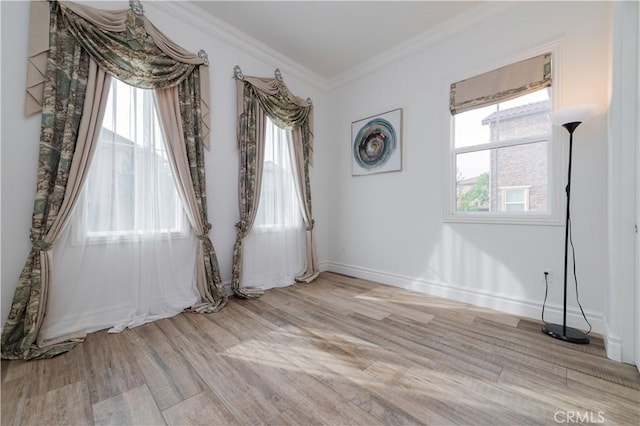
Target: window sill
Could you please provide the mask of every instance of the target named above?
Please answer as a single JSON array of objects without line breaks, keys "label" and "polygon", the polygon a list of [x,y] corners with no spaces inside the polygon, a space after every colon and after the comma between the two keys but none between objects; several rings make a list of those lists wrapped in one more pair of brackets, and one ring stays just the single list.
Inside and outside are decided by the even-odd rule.
[{"label": "window sill", "polygon": [[74,240],[74,245],[98,245],[121,244],[141,243],[153,241],[161,241],[173,239],[184,239],[188,237],[189,233],[185,231],[174,231],[170,232],[151,234],[121,233],[95,233],[91,235],[78,236]]},{"label": "window sill", "polygon": [[445,215],[443,222],[448,223],[490,224],[511,225],[531,225],[554,226],[563,226],[564,222],[557,216],[541,214],[537,215],[531,214],[524,215],[502,214],[470,213],[450,213]]},{"label": "window sill", "polygon": [[271,226],[254,226],[251,231],[259,234],[283,233],[293,232],[297,232],[303,229],[305,225],[301,224],[297,226],[277,226],[279,227]]}]

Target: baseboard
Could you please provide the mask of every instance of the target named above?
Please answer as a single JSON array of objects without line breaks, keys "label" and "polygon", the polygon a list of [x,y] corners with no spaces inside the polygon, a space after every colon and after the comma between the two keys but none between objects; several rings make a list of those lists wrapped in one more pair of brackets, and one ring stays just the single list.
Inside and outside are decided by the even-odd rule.
[{"label": "baseboard", "polygon": [[322,261],[318,262],[318,265],[320,272],[324,272],[329,270],[330,262],[328,261]]},{"label": "baseboard", "polygon": [[[230,296],[234,294],[232,287],[232,283],[229,279],[229,281],[224,281],[223,284],[227,296]],[[322,272],[328,271],[329,266],[329,262],[327,261],[322,261],[318,262],[318,267],[321,273]]]},{"label": "baseboard", "polygon": [[227,296],[231,296],[235,294],[234,293],[232,286],[232,282],[230,281],[224,281],[223,284],[224,289]]},{"label": "baseboard", "polygon": [[[484,307],[527,318],[540,320],[542,309],[541,301],[518,299],[505,294],[500,294],[466,287],[430,282],[420,278],[409,277],[336,262],[328,262],[327,271],[334,272],[351,276],[431,295],[455,300],[474,305]],[[594,333],[604,334],[605,329],[602,312],[584,311],[591,325]],[[563,318],[561,305],[547,303],[545,307],[545,321],[555,323],[561,323]],[[587,327],[579,309],[575,308],[567,308],[567,325],[581,329]]]},{"label": "baseboard", "polygon": [[610,328],[606,317],[603,316],[603,321],[604,327],[603,338],[607,355],[608,358],[618,362],[622,362],[622,341],[621,337],[612,332]]}]

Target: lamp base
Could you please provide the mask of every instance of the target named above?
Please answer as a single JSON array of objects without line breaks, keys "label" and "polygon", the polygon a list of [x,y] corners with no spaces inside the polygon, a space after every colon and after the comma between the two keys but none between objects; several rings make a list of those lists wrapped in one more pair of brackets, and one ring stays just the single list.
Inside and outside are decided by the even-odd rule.
[{"label": "lamp base", "polygon": [[572,343],[581,344],[589,344],[589,339],[587,335],[581,331],[574,328],[569,327],[565,327],[560,324],[545,324],[542,328],[542,332],[551,336],[557,339]]}]

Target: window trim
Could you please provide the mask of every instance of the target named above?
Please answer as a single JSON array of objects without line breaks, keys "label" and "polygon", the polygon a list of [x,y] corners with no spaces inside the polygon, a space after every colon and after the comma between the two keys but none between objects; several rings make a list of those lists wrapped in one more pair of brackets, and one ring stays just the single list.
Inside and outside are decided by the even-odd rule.
[{"label": "window trim", "polygon": [[[447,107],[447,113],[449,120],[449,145],[446,151],[447,159],[445,160],[446,168],[443,222],[448,223],[504,224],[509,225],[537,225],[560,226],[564,224],[561,217],[562,207],[565,201],[562,196],[562,167],[566,163],[567,153],[560,127],[553,125],[547,139],[548,147],[547,151],[548,171],[548,195],[549,213],[536,213],[516,214],[504,212],[461,212],[456,210],[456,155],[463,152],[468,147],[455,148],[454,116],[449,113]],[[563,56],[562,51],[562,40],[559,39],[526,51],[496,63],[488,64],[485,69],[472,73],[475,75],[495,69],[535,56],[548,52],[552,53],[552,84],[551,109],[556,110],[562,103],[562,93],[559,89],[562,85]],[[482,145],[487,148],[496,148],[509,141],[487,143]],[[469,151],[477,151],[480,145],[472,146]],[[514,146],[522,143],[513,143]],[[536,141],[532,139],[528,143]]]}]

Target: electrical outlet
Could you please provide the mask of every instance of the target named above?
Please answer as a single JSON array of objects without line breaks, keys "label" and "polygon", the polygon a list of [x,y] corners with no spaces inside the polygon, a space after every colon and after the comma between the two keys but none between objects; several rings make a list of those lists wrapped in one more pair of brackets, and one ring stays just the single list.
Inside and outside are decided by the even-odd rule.
[{"label": "electrical outlet", "polygon": [[[553,276],[551,270],[547,268],[542,268],[541,272],[540,273],[540,282],[545,283],[545,281],[550,284],[552,281]],[[546,272],[546,276],[545,275]]]}]

